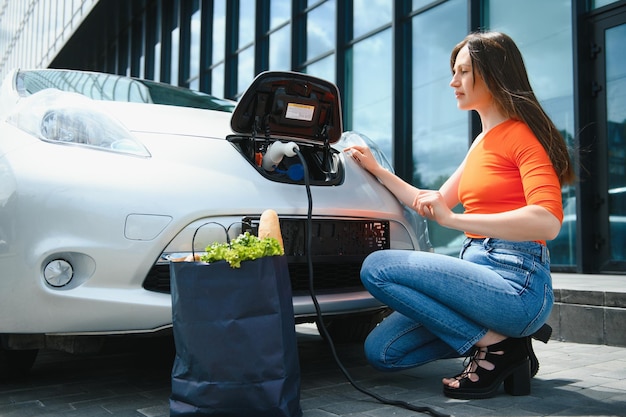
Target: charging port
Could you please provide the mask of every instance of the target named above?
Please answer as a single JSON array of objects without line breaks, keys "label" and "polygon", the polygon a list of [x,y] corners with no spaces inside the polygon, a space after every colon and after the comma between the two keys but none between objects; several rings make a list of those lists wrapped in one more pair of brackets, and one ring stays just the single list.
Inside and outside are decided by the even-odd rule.
[{"label": "charging port", "polygon": [[[250,164],[263,176],[273,181],[297,184],[304,184],[304,169],[298,156],[284,156],[280,162],[271,170],[264,169],[262,161],[271,145],[277,141],[263,138],[253,138],[242,136],[231,136],[227,138],[239,151]],[[344,170],[337,150],[322,144],[297,142],[297,147],[307,163],[310,185],[337,185],[342,183],[344,178]]]}]

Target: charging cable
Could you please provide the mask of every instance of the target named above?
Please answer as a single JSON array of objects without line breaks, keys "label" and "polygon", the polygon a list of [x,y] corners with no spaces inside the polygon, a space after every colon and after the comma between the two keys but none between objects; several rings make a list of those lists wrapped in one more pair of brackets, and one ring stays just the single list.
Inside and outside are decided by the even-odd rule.
[{"label": "charging cable", "polygon": [[339,359],[331,337],[323,321],[321,309],[315,294],[313,282],[312,239],[312,205],[313,205],[308,168],[304,157],[298,147],[294,147],[293,150],[300,160],[302,164],[305,185],[308,201],[306,228],[305,232],[309,280],[309,292],[314,304],[319,325],[317,327],[327,341],[334,359],[343,374],[353,387],[359,391],[375,399],[384,404],[392,405],[405,408],[417,412],[430,414],[436,417],[451,417],[450,415],[438,412],[430,407],[424,406],[416,406],[404,401],[387,399],[360,386],[355,382]]}]

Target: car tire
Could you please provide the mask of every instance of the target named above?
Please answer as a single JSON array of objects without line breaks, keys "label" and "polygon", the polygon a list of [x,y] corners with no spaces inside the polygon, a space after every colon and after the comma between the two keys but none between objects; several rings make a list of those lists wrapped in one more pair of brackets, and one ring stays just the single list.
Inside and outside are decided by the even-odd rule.
[{"label": "car tire", "polygon": [[29,373],[34,363],[38,353],[38,349],[20,350],[7,350],[0,346],[0,380],[10,380],[23,377]]},{"label": "car tire", "polygon": [[[362,343],[370,332],[374,328],[386,317],[391,313],[390,309],[386,308],[373,312],[346,315],[330,316],[324,317],[323,323],[330,337],[334,343]],[[325,333],[320,327],[319,321],[315,321],[319,332],[325,338]]]}]

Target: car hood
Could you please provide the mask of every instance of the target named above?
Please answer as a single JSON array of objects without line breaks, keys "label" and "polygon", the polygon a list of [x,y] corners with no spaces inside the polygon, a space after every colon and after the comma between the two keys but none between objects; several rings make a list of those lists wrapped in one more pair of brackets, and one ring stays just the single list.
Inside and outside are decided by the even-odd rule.
[{"label": "car hood", "polygon": [[130,132],[143,132],[208,137],[224,139],[233,132],[230,128],[231,113],[227,112],[182,107],[152,104],[109,102],[102,101],[101,108],[122,123]]}]

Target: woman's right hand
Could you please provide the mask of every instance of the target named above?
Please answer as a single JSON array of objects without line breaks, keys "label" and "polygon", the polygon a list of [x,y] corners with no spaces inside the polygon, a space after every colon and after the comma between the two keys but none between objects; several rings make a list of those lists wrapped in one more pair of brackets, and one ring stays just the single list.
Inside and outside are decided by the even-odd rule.
[{"label": "woman's right hand", "polygon": [[414,206],[416,197],[420,193],[419,189],[401,179],[392,172],[388,170],[378,163],[370,149],[366,146],[356,145],[344,149],[344,152],[356,162],[360,166],[376,177],[393,195],[405,205],[410,207]]},{"label": "woman's right hand", "polygon": [[368,146],[355,145],[344,149],[344,152],[354,160],[360,166],[369,172],[375,175],[380,166],[378,162],[373,155]]}]

